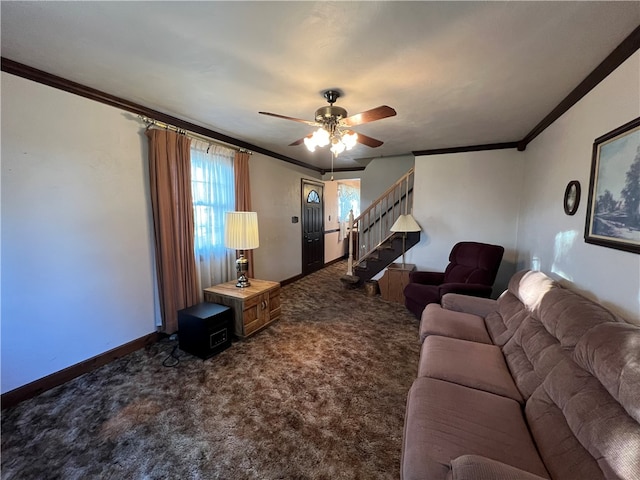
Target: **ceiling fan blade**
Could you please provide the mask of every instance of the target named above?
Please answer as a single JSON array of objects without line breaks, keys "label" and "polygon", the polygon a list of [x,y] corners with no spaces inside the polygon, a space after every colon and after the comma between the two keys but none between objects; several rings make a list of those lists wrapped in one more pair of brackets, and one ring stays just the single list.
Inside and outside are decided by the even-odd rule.
[{"label": "ceiling fan blade", "polygon": [[397,112],[389,106],[384,105],[346,118],[341,120],[340,124],[344,126],[351,127],[371,122],[390,117],[395,116]]},{"label": "ceiling fan blade", "polygon": [[313,121],[309,121],[292,117],[266,112],[257,112],[260,114],[266,115],[270,116],[287,120],[290,120],[302,123],[313,126],[319,126],[318,122]]},{"label": "ceiling fan blade", "polygon": [[312,134],[310,134],[306,136],[289,144],[289,146],[296,146],[301,144],[304,142],[305,138],[311,138],[312,136]]},{"label": "ceiling fan blade", "polygon": [[[357,132],[357,142],[372,148],[375,148],[381,146],[384,142]],[[349,131],[347,133],[354,133],[356,132]]]}]

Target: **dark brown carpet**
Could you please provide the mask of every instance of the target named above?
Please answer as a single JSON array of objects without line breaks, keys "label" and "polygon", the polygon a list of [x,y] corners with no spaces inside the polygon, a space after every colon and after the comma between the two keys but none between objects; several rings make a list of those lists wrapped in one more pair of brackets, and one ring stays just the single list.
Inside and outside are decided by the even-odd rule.
[{"label": "dark brown carpet", "polygon": [[1,479],[397,479],[399,475],[402,433],[406,396],[418,368],[418,321],[402,306],[367,296],[363,290],[344,290],[338,278],[347,270],[343,261],[282,288],[282,320],[246,341],[234,343],[231,348],[206,361],[179,351],[180,363],[173,369],[162,365],[176,342],[161,343],[134,353],[32,399],[2,413]]}]

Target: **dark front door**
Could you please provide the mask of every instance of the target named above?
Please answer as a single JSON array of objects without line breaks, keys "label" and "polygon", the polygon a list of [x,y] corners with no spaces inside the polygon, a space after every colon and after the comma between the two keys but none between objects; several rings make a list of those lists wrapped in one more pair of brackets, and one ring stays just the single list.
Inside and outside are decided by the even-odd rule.
[{"label": "dark front door", "polygon": [[324,267],[324,235],[323,212],[323,184],[321,183],[302,179],[302,270],[303,276]]}]

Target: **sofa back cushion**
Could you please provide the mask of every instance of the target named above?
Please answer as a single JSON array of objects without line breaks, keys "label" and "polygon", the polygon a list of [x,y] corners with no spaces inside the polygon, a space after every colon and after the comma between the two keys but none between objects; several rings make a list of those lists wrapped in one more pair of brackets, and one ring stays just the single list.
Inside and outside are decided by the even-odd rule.
[{"label": "sofa back cushion", "polygon": [[450,263],[445,270],[445,274],[444,283],[472,283],[492,286],[495,280],[496,276],[504,251],[502,246],[487,244],[476,242],[458,242],[452,249],[449,256]]},{"label": "sofa back cushion", "polygon": [[563,349],[557,339],[546,330],[542,323],[532,316],[528,316],[514,335],[502,348],[504,356],[512,376],[523,398],[529,398],[555,366],[565,358],[570,358],[571,352]]},{"label": "sofa back cushion", "polygon": [[[640,374],[639,351],[640,333],[636,327],[617,323],[609,323],[594,327],[578,343],[573,360],[564,358],[549,374],[527,402],[525,411],[529,425],[539,451],[552,478],[599,478],[631,480],[640,478],[640,426],[638,419],[640,408]],[[594,470],[594,463],[598,465],[599,473]]]},{"label": "sofa back cushion", "polygon": [[537,316],[541,298],[551,289],[558,287],[557,283],[541,272],[526,270],[522,270],[514,274],[511,278],[507,289],[498,299],[498,307],[496,311],[489,314],[485,317],[485,322],[493,343],[501,347],[509,341],[516,331],[527,317],[532,315]]},{"label": "sofa back cushion", "polygon": [[526,419],[540,455],[553,480],[580,479],[598,480],[605,478],[597,462],[582,445],[575,436],[561,410],[549,396],[542,384],[527,401],[525,409]]},{"label": "sofa back cushion", "polygon": [[602,306],[570,290],[561,287],[550,290],[540,298],[538,313],[538,317],[550,333],[559,340],[562,346],[573,348],[584,334],[594,326],[608,322],[616,322],[617,318]]},{"label": "sofa back cushion", "polygon": [[525,270],[516,273],[511,278],[508,285],[508,290],[520,300],[528,311],[533,312],[537,312],[542,298],[552,289],[559,286],[555,281],[543,273],[538,271]]},{"label": "sofa back cushion", "polygon": [[535,275],[525,274],[517,284],[524,287],[517,292],[523,301],[525,315],[522,321],[516,327],[507,325],[514,332],[502,348],[508,365],[515,382],[523,397],[529,398],[555,365],[565,357],[569,358],[573,353],[573,349],[582,336],[595,326],[603,323],[615,321],[615,317],[600,305],[570,290],[566,289],[551,281],[541,273],[535,271]]},{"label": "sofa back cushion", "polygon": [[[621,323],[607,323],[594,327],[576,345],[574,356],[577,363],[599,380],[607,391],[625,410],[636,422],[640,423],[640,328],[635,326]],[[638,463],[640,461],[640,442],[637,446]]]},{"label": "sofa back cushion", "polygon": [[525,306],[517,297],[507,290],[497,299],[498,308],[495,312],[489,313],[485,318],[485,324],[488,331],[494,344],[501,347],[513,336],[515,332],[529,314]]}]

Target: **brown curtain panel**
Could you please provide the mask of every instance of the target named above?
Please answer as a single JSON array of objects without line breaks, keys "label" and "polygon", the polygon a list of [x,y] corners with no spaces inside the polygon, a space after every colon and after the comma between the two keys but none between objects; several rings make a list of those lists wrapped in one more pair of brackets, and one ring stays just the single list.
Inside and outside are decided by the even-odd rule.
[{"label": "brown curtain panel", "polygon": [[[251,206],[250,181],[249,174],[249,164],[250,154],[245,152],[236,152],[234,159],[235,193],[235,205],[236,211],[252,211]],[[249,264],[249,269],[246,275],[250,278],[254,278],[253,259],[253,250],[248,250],[244,252]]]},{"label": "brown curtain panel", "polygon": [[194,222],[191,187],[190,138],[171,131],[158,129],[149,129],[146,133],[149,139],[149,161],[150,189],[154,224],[156,261],[158,285],[163,326],[162,330],[170,335],[178,330],[177,311],[198,303],[198,294],[194,248]]}]

